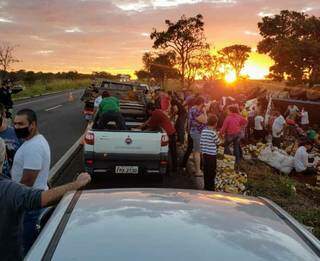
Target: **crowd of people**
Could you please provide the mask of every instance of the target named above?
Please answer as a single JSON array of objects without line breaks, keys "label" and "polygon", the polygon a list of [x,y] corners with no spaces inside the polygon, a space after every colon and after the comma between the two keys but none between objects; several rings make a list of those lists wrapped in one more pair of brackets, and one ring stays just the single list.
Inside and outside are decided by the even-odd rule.
[{"label": "crowd of people", "polygon": [[[308,111],[303,108],[299,109],[296,105],[289,105],[286,112],[282,114],[275,108],[265,108],[257,103],[249,106],[245,102],[225,97],[218,101],[213,101],[206,95],[197,94],[187,90],[180,92],[167,92],[159,90],[154,93],[152,100],[156,112],[166,118],[167,126],[171,121],[170,134],[171,143],[169,151],[173,162],[173,171],[179,166],[182,170],[186,168],[190,155],[193,155],[195,169],[194,176],[204,177],[204,189],[214,190],[215,184],[217,149],[219,145],[224,145],[224,153],[235,157],[235,169],[239,170],[239,165],[243,157],[243,145],[261,142],[268,143],[279,149],[283,149],[287,140],[297,144],[297,149],[294,156],[294,172],[306,175],[317,175],[316,167],[318,163],[314,161],[312,152],[314,148],[319,148],[320,140],[317,126],[310,126]],[[180,162],[177,162],[177,146],[184,154]]]}]

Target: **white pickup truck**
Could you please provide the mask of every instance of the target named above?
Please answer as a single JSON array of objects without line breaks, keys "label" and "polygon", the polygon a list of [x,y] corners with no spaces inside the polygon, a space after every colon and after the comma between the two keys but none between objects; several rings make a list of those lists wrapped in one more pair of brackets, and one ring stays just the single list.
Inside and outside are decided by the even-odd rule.
[{"label": "white pickup truck", "polygon": [[[128,130],[116,130],[114,122],[109,123],[104,130],[95,129],[93,124],[88,125],[84,138],[84,158],[86,171],[93,175],[110,175],[115,174],[119,175],[124,174],[136,175],[143,174],[157,174],[164,175],[167,169],[168,151],[168,137],[166,133],[162,131],[140,131],[136,129],[145,119],[145,103],[129,101],[125,99],[121,99],[127,91],[128,86],[119,88],[113,84],[112,88],[103,84],[103,89],[107,89],[112,96],[114,92],[113,89],[116,88],[116,93],[120,99],[120,108],[122,113],[125,117]],[[138,110],[144,111],[144,115],[139,113]]]},{"label": "white pickup truck", "polygon": [[84,151],[85,167],[86,171],[93,175],[101,173],[112,174],[165,174],[167,166],[168,144],[168,138],[166,134],[162,132],[130,131],[104,130],[96,130],[89,128],[85,135],[84,141],[85,141]]}]

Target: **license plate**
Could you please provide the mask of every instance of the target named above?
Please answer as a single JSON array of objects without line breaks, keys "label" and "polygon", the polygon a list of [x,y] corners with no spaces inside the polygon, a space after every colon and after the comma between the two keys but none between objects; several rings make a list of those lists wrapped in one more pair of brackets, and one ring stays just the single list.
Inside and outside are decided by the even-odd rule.
[{"label": "license plate", "polygon": [[85,115],[85,120],[92,120],[92,115],[87,115],[89,114]]},{"label": "license plate", "polygon": [[115,173],[118,174],[138,174],[139,170],[138,166],[116,166]]}]

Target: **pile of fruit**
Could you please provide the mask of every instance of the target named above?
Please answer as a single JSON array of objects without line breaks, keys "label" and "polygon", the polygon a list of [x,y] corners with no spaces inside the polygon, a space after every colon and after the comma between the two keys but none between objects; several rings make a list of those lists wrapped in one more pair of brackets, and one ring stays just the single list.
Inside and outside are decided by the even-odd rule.
[{"label": "pile of fruit", "polygon": [[218,152],[217,168],[216,183],[216,191],[220,191],[224,192],[241,194],[244,193],[244,192],[246,188],[245,184],[247,183],[247,176],[245,173],[241,172],[235,170],[235,157],[230,155],[223,155],[223,150],[220,148]]},{"label": "pile of fruit", "polygon": [[250,144],[246,146],[243,148],[244,158],[247,159],[258,158],[259,154],[260,156],[261,151],[265,149],[268,145],[260,142],[255,145]]}]

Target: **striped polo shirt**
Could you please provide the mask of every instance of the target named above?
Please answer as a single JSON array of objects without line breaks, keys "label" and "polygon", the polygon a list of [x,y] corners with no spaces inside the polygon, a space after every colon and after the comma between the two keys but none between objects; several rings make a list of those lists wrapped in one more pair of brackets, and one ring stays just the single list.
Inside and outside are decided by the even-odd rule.
[{"label": "striped polo shirt", "polygon": [[220,142],[220,140],[216,132],[207,128],[205,128],[201,133],[200,144],[201,148],[201,152],[204,154],[213,155],[217,155],[217,147]]}]

